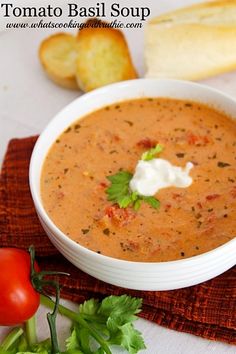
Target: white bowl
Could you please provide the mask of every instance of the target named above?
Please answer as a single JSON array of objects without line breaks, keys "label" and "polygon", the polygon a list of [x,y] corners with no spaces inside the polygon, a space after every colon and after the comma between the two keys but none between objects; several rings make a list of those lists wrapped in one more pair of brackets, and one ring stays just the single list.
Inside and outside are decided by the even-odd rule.
[{"label": "white bowl", "polygon": [[103,106],[124,100],[143,97],[164,97],[184,99],[188,99],[208,104],[226,113],[232,117],[236,117],[236,101],[218,91],[196,83],[173,80],[163,80],[141,79],[114,84],[94,91],[78,98],[61,111],[48,125],[37,141],[32,156],[30,166],[30,186],[33,199],[40,221],[51,241],[60,252],[74,265],[94,277],[114,285],[137,290],[167,290],[185,287],[197,284],[217,276],[236,264],[236,238],[213,250],[203,254],[182,260],[151,263],[126,261],[112,258],[98,254],[76,243],[59,230],[47,214],[43,206],[40,195],[40,176],[43,163],[49,149],[59,135],[74,121]]}]

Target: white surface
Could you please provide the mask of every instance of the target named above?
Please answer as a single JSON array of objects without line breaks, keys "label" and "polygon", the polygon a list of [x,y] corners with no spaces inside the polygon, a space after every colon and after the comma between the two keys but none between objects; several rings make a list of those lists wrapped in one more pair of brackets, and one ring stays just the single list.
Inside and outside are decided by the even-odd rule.
[{"label": "white surface", "polygon": [[[42,130],[49,121],[59,110],[78,96],[78,92],[71,92],[57,87],[46,78],[38,62],[37,51],[40,41],[53,31],[46,30],[36,31],[20,30],[0,33],[0,149],[0,160],[2,160],[8,140],[13,137],[20,137],[38,133]],[[143,332],[148,349],[142,353],[151,354],[228,354],[236,354],[236,347],[222,343],[209,341],[190,335],[165,329],[154,324],[140,319],[137,323],[138,328]],[[141,73],[143,69],[143,52],[142,47],[143,39],[142,30],[127,30],[126,35],[129,41],[134,60]],[[206,80],[206,83],[236,97],[236,73],[232,73]],[[144,5],[152,7],[152,16],[171,9],[191,3],[197,3],[197,0],[146,0]],[[45,328],[44,309],[40,309],[39,314],[40,337],[46,337]],[[68,330],[68,322],[60,319],[59,324],[60,332],[63,337]],[[124,4],[143,4],[145,1],[135,0],[118,1]],[[0,329],[1,337],[7,329]],[[62,1],[55,1],[55,3],[62,3]],[[81,5],[86,2],[81,0]],[[22,1],[14,1],[19,4]]]},{"label": "white surface", "polygon": [[233,117],[236,117],[236,101],[212,88],[192,82],[173,80],[139,79],[114,84],[95,90],[76,99],[55,116],[38,139],[33,152],[30,165],[30,188],[36,209],[43,227],[54,245],[69,261],[87,273],[101,280],[121,287],[139,290],[171,290],[194,285],[212,278],[220,274],[235,265],[236,243],[236,238],[209,252],[191,258],[168,262],[154,263],[130,262],[112,258],[99,254],[83,247],[66,236],[50,219],[43,206],[40,194],[40,181],[42,165],[51,146],[67,127],[77,120],[82,118],[89,113],[104,106],[116,103],[125,99],[145,97],[168,97],[200,101],[218,109]]}]

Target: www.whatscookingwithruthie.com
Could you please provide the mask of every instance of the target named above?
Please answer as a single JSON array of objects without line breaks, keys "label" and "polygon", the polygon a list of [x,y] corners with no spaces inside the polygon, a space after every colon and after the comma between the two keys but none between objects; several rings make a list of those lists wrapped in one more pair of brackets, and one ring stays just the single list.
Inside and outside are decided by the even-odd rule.
[{"label": "www.whatscookingwithruthie.com", "polygon": [[129,22],[125,23],[121,21],[117,20],[114,20],[108,23],[100,22],[102,21],[97,21],[97,24],[88,24],[74,20],[71,20],[67,22],[60,22],[46,21],[42,19],[40,21],[34,22],[28,23],[30,22],[8,22],[5,27],[8,29],[14,28],[17,29],[25,29],[29,28],[34,29],[44,29],[49,28],[54,29],[61,29],[65,28],[70,29],[76,28],[77,29],[81,29],[89,27],[98,28],[102,28],[102,27],[119,29],[128,28],[135,29],[139,29],[143,27],[143,23],[141,22],[137,23],[133,22]]}]

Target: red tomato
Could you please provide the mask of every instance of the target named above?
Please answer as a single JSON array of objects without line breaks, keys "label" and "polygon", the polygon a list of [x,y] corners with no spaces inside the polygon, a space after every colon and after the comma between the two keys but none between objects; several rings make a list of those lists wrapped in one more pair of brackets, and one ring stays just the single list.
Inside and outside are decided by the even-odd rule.
[{"label": "red tomato", "polygon": [[[14,248],[0,248],[0,325],[7,326],[17,325],[24,322],[33,316],[37,310],[40,302],[40,295],[33,287],[31,283],[30,274],[31,269],[30,262],[30,256],[28,252]],[[39,267],[35,264],[36,271]]]}]

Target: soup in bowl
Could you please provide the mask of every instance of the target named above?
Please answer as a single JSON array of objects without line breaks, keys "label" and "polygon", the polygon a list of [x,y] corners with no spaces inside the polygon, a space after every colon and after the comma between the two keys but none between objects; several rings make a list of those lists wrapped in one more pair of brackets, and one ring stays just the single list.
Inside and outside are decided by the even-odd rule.
[{"label": "soup in bowl", "polygon": [[236,101],[214,90],[194,83],[171,80],[151,80],[143,79],[112,85],[85,95],[75,101],[55,117],[40,137],[33,152],[30,169],[30,183],[33,199],[41,222],[54,245],[74,264],[91,275],[113,284],[134,289],[155,290],[173,289],[198,283],[221,273],[235,264],[236,241],[235,237],[236,183],[235,163],[236,155],[236,125],[233,119],[236,115]]}]

